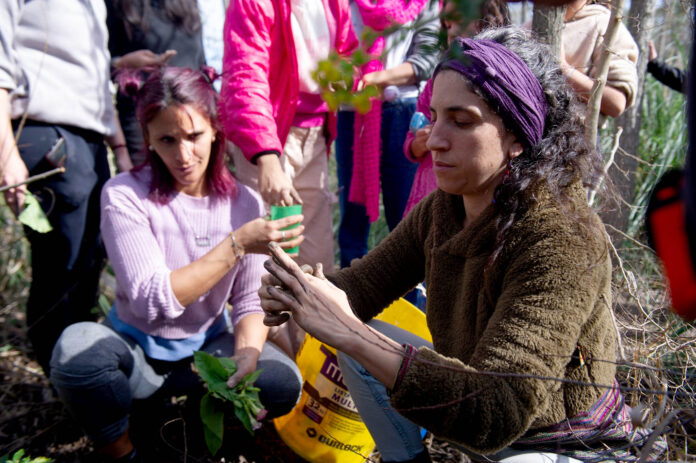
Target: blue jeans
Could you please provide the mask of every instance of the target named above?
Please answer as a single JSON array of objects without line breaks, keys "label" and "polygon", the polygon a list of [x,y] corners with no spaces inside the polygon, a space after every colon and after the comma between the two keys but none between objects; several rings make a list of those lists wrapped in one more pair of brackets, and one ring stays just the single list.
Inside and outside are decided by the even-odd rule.
[{"label": "blue jeans", "polygon": [[[106,257],[99,233],[100,215],[100,195],[102,187],[110,175],[103,135],[74,127],[49,124],[28,120],[22,130],[17,145],[21,156],[32,176],[55,168],[44,156],[60,136],[64,138],[66,151],[65,172],[31,184],[27,187],[37,197],[53,228],[49,233],[39,233],[25,226],[25,235],[31,246],[32,279],[27,304],[27,317],[28,335],[39,363],[48,376],[52,348],[65,327],[72,323],[94,319],[91,309],[96,305],[99,277]],[[18,120],[12,124],[17,129]]]},{"label": "blue jeans", "polygon": [[[201,382],[190,366],[192,357],[174,363],[149,359],[138,344],[128,337],[120,335],[105,324],[85,322],[71,325],[64,331],[56,344],[51,361],[51,380],[61,399],[98,448],[115,441],[129,428],[129,413],[134,399],[145,399],[157,394],[183,395],[201,386]],[[262,371],[255,384],[260,390],[260,400],[269,413],[270,418],[288,413],[299,400],[302,386],[302,377],[295,363],[273,344],[268,342],[264,346],[257,365]],[[202,350],[219,357],[234,355],[234,333],[226,332],[205,344]]]},{"label": "blue jeans", "polygon": [[[339,350],[338,359],[344,382],[348,387],[350,393],[363,421],[370,432],[384,461],[404,461],[412,459],[424,450],[420,427],[404,417],[391,407],[385,386],[373,376],[360,364]],[[393,325],[377,320],[372,320],[368,324],[373,328],[400,343],[408,343],[416,347],[425,346],[432,347],[432,344],[425,340]]]},{"label": "blue jeans", "polygon": [[[403,146],[411,118],[416,108],[416,98],[409,98],[387,103],[383,103],[381,129],[382,149],[380,163],[380,180],[386,220],[389,230],[393,230],[402,218],[410,193],[417,166],[406,158],[403,152]],[[353,167],[353,131],[355,113],[351,111],[339,111],[337,129],[336,150],[337,171],[341,217],[338,233],[338,241],[340,249],[340,267],[347,267],[353,259],[359,258],[367,253],[370,224],[365,207],[348,201]]]},{"label": "blue jeans", "polygon": [[[385,386],[354,359],[339,351],[338,362],[346,385],[362,419],[371,434],[384,461],[395,462],[411,460],[424,450],[422,442],[421,428],[400,414],[392,408]],[[578,460],[554,453],[517,450],[506,448],[495,454],[484,456],[474,454],[452,442],[452,444],[475,461],[494,461],[506,463],[582,463]],[[407,343],[416,347],[425,346],[432,348],[431,343],[409,332],[390,324],[374,319],[367,324],[379,332],[400,343]]]}]

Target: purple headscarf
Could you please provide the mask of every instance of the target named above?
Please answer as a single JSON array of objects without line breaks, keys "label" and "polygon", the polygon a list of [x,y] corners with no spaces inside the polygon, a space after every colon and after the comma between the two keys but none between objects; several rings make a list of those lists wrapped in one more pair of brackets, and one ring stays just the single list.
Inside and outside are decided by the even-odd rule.
[{"label": "purple headscarf", "polygon": [[499,43],[486,39],[477,40],[458,37],[451,47],[446,58],[436,68],[434,76],[444,70],[453,70],[462,74],[485,95],[489,103],[493,104],[493,109],[503,120],[506,126],[517,136],[526,148],[532,147],[541,140],[544,130],[547,105],[543,90],[538,80],[527,65],[518,55]]}]

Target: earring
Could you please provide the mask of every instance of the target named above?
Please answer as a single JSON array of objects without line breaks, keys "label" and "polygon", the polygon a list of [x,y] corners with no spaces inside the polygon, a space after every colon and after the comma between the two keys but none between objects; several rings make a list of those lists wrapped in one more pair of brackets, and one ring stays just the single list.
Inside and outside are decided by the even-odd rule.
[{"label": "earring", "polygon": [[512,160],[511,158],[508,162],[507,167],[504,173],[502,181],[504,182],[509,179],[511,171],[512,164]]},{"label": "earring", "polygon": [[154,151],[153,147],[151,146],[153,145],[148,145],[148,150],[150,151]]}]

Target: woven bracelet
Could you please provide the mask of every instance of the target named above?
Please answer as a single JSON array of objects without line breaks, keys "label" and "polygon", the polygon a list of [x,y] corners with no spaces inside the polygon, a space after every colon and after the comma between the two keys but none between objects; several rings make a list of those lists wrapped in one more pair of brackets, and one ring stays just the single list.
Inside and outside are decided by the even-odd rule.
[{"label": "woven bracelet", "polygon": [[232,230],[229,234],[231,238],[232,242],[232,247],[235,255],[237,259],[237,261],[241,261],[245,254],[243,250],[241,250],[236,240],[234,233]]},{"label": "woven bracelet", "polygon": [[390,395],[397,390],[401,383],[405,375],[409,365],[415,356],[417,351],[415,347],[409,344],[402,344],[403,350],[403,356],[396,378],[392,388],[388,391]]}]

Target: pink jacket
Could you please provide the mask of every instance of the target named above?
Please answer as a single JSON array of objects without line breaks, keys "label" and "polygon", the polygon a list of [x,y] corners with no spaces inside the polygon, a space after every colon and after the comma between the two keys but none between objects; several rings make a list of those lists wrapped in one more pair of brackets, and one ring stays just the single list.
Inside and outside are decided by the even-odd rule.
[{"label": "pink jacket", "polygon": [[[220,115],[227,138],[240,148],[247,159],[251,160],[259,153],[276,152],[281,153],[295,115],[299,93],[299,85],[296,56],[290,20],[291,10],[291,0],[232,0],[228,9],[224,30],[225,53],[224,51]],[[352,27],[348,0],[322,0],[327,16],[327,21],[331,35],[335,38],[334,49],[340,54],[348,54],[359,45]],[[329,120],[330,143],[335,137],[335,115],[330,113]]]}]

